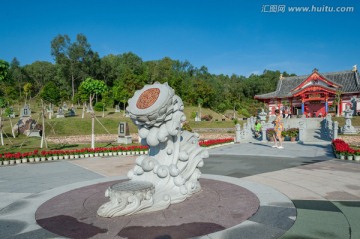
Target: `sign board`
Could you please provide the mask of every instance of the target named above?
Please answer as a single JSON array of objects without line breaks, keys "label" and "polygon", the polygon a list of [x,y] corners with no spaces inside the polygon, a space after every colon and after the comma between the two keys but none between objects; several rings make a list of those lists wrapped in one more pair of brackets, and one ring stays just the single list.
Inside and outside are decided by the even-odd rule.
[{"label": "sign board", "polygon": [[121,137],[129,136],[130,134],[129,130],[129,126],[127,122],[120,122],[118,128],[118,136]]}]

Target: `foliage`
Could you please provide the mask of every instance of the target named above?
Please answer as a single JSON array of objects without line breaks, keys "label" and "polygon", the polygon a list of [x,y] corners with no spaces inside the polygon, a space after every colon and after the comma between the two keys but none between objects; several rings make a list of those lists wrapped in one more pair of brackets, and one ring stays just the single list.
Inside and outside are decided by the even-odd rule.
[{"label": "foliage", "polygon": [[[24,66],[23,71],[24,72],[17,72],[19,71],[18,67],[15,67],[13,74],[15,74],[19,79],[15,80],[18,82],[21,81],[21,77],[25,77],[27,82],[31,82],[32,86],[32,91],[37,92],[41,91],[42,87],[46,84],[50,82],[56,82],[56,75],[57,71],[56,70],[56,66],[49,62],[43,61],[35,61],[35,62],[29,65]],[[61,91],[60,84],[59,85],[57,89]]]},{"label": "foliage", "polygon": [[[25,79],[25,75],[23,70],[24,69],[20,67],[20,62],[15,58],[11,61],[10,66],[9,73],[12,85],[11,88],[12,94],[15,91],[15,94],[8,95],[8,97],[15,99],[22,96],[22,88],[23,80]],[[14,89],[16,84],[17,89],[18,87],[19,92],[17,92]],[[7,88],[7,89],[10,88],[10,84]]]},{"label": "foliage", "polygon": [[274,134],[275,136],[275,130],[272,128],[268,128],[266,131],[267,138],[269,138],[269,139],[273,137]]},{"label": "foliage", "polygon": [[100,95],[102,96],[101,103],[102,103],[106,106],[104,107],[109,106],[111,107],[114,106],[114,100],[111,96],[112,92],[110,91],[105,91]]},{"label": "foliage", "polygon": [[1,81],[5,80],[9,70],[9,63],[5,61],[0,59],[0,81]]},{"label": "foliage", "polygon": [[339,90],[337,90],[335,94],[335,97],[333,103],[336,104],[340,103],[341,99],[341,94],[342,96],[343,92]]},{"label": "foliage", "polygon": [[196,117],[196,112],[192,111],[194,112],[191,112],[191,117],[190,115],[191,119],[195,119]]},{"label": "foliage", "polygon": [[[95,102],[94,109],[94,110],[99,112],[102,111],[103,111],[103,107],[105,107],[104,103],[102,102],[97,102],[96,104]],[[105,111],[108,109],[104,108],[104,112]]]},{"label": "foliage", "polygon": [[41,90],[40,92],[40,96],[45,102],[50,103],[56,105],[58,105],[61,100],[60,92],[59,92],[57,87],[56,87],[55,83],[51,82],[47,82]]},{"label": "foliage", "polygon": [[0,97],[0,108],[2,109],[6,107],[7,105],[7,101],[2,97]]},{"label": "foliage", "polygon": [[212,115],[205,115],[201,117],[201,120],[204,121],[210,121],[214,118],[213,117]]},{"label": "foliage", "polygon": [[96,76],[96,72],[94,70],[100,68],[98,67],[100,60],[97,53],[92,51],[90,45],[87,41],[86,35],[81,34],[77,34],[75,42],[71,42],[69,36],[65,34],[56,36],[51,42],[51,55],[54,56],[56,63],[59,67],[60,71],[56,73],[63,77],[71,83],[72,99],[74,99],[75,93],[75,89],[79,87],[80,82],[88,76]]},{"label": "foliage", "polygon": [[239,114],[242,116],[246,117],[250,117],[251,115],[246,108],[243,108],[239,110]]},{"label": "foliage", "polygon": [[285,131],[287,131],[287,135],[290,137],[297,137],[299,133],[299,128],[291,128],[287,130]]},{"label": "foliage", "polygon": [[[248,77],[233,74],[232,76],[221,74],[217,75],[209,73],[206,66],[195,67],[188,61],[180,61],[165,57],[158,60],[144,61],[134,53],[128,52],[117,55],[111,54],[101,57],[92,48],[85,35],[78,33],[73,41],[67,34],[55,36],[51,42],[51,54],[54,58],[55,63],[36,61],[28,65],[20,66],[20,63],[15,57],[10,64],[0,60],[0,69],[6,69],[6,80],[0,83],[0,95],[4,95],[8,99],[23,100],[23,87],[28,83],[32,85],[32,95],[36,96],[43,90],[43,86],[50,82],[54,82],[62,100],[70,100],[74,103],[88,101],[90,95],[79,86],[88,78],[102,80],[109,90],[104,94],[98,96],[108,107],[118,103],[122,109],[135,91],[140,89],[146,84],[151,84],[157,81],[161,83],[167,82],[183,100],[186,105],[204,107],[223,113],[227,110],[237,110],[240,115],[247,117],[256,114],[257,110],[262,107],[261,103],[254,99],[255,95],[274,91],[281,73],[285,76],[290,76],[285,72],[265,70],[260,74],[253,74]],[[0,79],[5,78],[4,74]]]},{"label": "foliage", "polygon": [[4,89],[3,88],[4,92],[3,92],[6,98],[10,100],[10,99],[13,100],[18,100],[19,98],[19,96],[16,89],[13,86],[9,85]]},{"label": "foliage", "polygon": [[7,107],[4,112],[7,117],[10,117],[11,114],[13,114],[13,109],[9,107]]},{"label": "foliage", "polygon": [[26,94],[31,95],[31,93],[33,89],[33,85],[30,83],[26,83],[23,88],[25,93]]},{"label": "foliage", "polygon": [[93,79],[93,78],[88,77],[87,79],[80,84],[79,88],[79,92],[84,95],[89,97],[89,101],[91,106],[94,98],[96,95],[100,95],[107,90],[107,88],[106,84],[102,81]]},{"label": "foliage", "polygon": [[185,122],[182,127],[182,129],[190,132],[194,132],[193,131],[189,123],[187,122]]}]

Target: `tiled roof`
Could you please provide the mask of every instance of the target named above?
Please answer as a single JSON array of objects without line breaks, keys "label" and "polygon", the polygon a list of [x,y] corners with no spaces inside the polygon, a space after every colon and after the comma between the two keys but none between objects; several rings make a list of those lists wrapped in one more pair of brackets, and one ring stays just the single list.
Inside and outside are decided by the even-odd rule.
[{"label": "tiled roof", "polygon": [[[346,71],[320,74],[330,81],[342,86],[340,89],[343,93],[351,93],[355,92],[360,93],[360,81],[359,72],[355,72],[350,70]],[[293,90],[305,80],[310,76],[308,75],[301,76],[283,77],[281,81],[279,79],[276,91],[260,95],[256,95],[255,98],[259,99],[280,98],[284,98],[291,97],[294,92],[290,92]]]}]

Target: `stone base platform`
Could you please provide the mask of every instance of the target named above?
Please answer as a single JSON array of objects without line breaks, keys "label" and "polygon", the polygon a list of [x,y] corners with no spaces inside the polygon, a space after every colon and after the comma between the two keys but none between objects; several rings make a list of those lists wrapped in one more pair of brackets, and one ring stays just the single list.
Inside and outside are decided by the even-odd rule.
[{"label": "stone base platform", "polygon": [[127,136],[121,137],[119,136],[117,140],[117,143],[122,144],[131,144],[132,142],[132,138],[131,136]]},{"label": "stone base platform", "polygon": [[172,205],[167,209],[161,211],[114,218],[103,218],[98,216],[96,212],[100,205],[108,200],[104,195],[106,188],[120,181],[105,182],[82,187],[60,194],[43,203],[37,210],[35,216],[37,223],[44,229],[56,235],[68,238],[155,238],[254,238],[255,233],[257,238],[277,238],[289,229],[295,221],[296,211],[291,201],[281,194],[271,188],[242,180],[220,176],[208,176],[212,179],[201,179],[202,191],[194,195],[182,203]]},{"label": "stone base platform", "polygon": [[122,238],[159,238],[166,235],[171,236],[168,238],[189,238],[197,236],[201,236],[226,229],[241,223],[256,213],[259,207],[259,201],[255,194],[244,188],[228,183],[211,180],[201,180],[202,191],[194,195],[184,202],[172,205],[169,208],[162,211],[110,218],[103,218],[98,216],[96,212],[100,205],[108,200],[105,198],[104,193],[108,187],[117,182],[110,182],[84,187],[64,193],[51,199],[40,206],[36,213],[36,219],[39,225],[45,229],[58,235],[73,238],[115,238],[119,236]]}]

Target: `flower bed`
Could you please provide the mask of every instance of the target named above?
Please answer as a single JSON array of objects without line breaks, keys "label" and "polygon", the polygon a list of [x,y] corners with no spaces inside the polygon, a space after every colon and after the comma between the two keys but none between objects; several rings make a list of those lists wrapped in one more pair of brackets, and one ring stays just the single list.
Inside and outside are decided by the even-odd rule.
[{"label": "flower bed", "polygon": [[232,138],[223,138],[225,139],[221,139],[205,140],[199,141],[199,145],[202,147],[208,147],[216,145],[227,144],[225,143],[230,143],[234,142],[234,139]]},{"label": "flower bed", "polygon": [[31,160],[39,158],[38,159],[42,158],[44,162],[46,158],[48,160],[66,159],[70,159],[82,157],[99,156],[106,155],[110,156],[115,155],[144,154],[148,150],[148,146],[116,146],[114,147],[100,147],[92,149],[93,148],[87,148],[68,150],[42,150],[40,153],[38,149],[31,152],[19,153],[8,153],[0,154],[0,162],[3,162],[4,165],[13,164],[17,160],[26,159],[30,162],[34,162],[34,161],[38,162],[41,160]]},{"label": "flower bed", "polygon": [[[297,141],[298,139],[299,132],[299,128],[288,128],[290,129],[285,129],[281,132],[281,136],[283,137],[285,141]],[[274,128],[268,128],[266,131],[267,140],[269,141],[273,141],[273,136],[275,133],[275,132]],[[293,139],[293,140],[291,139],[292,137]]]},{"label": "flower bed", "polygon": [[337,158],[344,159],[352,160],[355,159],[356,161],[360,161],[360,150],[357,150],[350,147],[344,140],[340,139],[336,139],[332,141],[332,143],[334,152]]},{"label": "flower bed", "polygon": [[[148,146],[117,146],[113,147],[100,147],[92,149],[93,148],[87,148],[67,150],[45,150],[39,151],[37,149],[31,152],[19,153],[8,153],[0,154],[0,161],[3,165],[14,164],[19,161],[24,160],[21,162],[42,162],[46,160],[51,161],[51,160],[66,159],[74,159],[87,157],[100,156],[130,155],[140,154],[144,154],[148,150]],[[205,140],[199,141],[199,145],[203,147],[211,147],[217,145],[232,143],[234,142],[234,138],[224,138],[222,139],[217,139]]]}]

